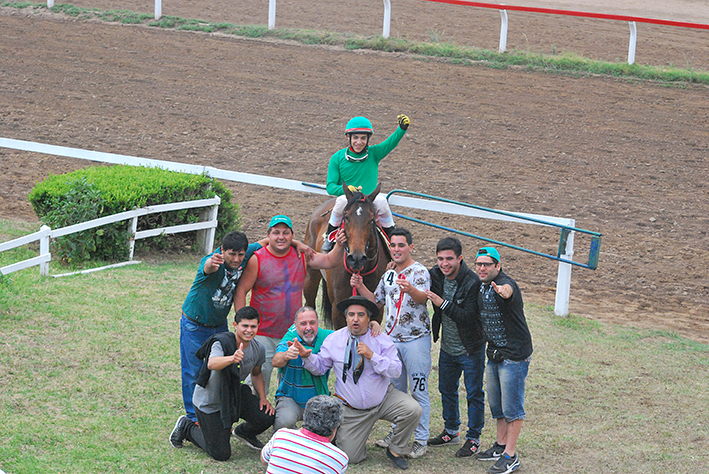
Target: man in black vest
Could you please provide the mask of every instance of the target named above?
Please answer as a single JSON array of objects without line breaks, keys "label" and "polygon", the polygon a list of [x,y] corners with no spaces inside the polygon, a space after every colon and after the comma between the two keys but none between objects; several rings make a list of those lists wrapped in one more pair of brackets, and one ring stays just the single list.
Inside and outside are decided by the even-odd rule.
[{"label": "man in black vest", "polygon": [[[184,438],[200,447],[216,460],[227,461],[231,455],[230,437],[232,433],[231,426],[241,418],[245,421],[233,429],[234,436],[241,438],[251,448],[259,450],[264,446],[256,436],[272,426],[274,419],[274,409],[266,398],[261,367],[265,360],[265,348],[254,338],[259,326],[259,313],[253,307],[247,306],[237,311],[234,318],[234,333],[224,332],[210,337],[197,352],[197,356],[204,361],[195,389],[193,400],[199,425],[183,415],[177,421],[169,439],[173,447],[182,448]],[[250,374],[257,395],[253,394],[249,385],[240,383]]]}]

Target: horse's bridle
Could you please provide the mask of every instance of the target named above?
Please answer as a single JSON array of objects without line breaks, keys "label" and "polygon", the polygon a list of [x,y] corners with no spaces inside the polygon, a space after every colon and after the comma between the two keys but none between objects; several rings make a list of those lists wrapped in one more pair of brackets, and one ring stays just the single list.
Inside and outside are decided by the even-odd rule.
[{"label": "horse's bridle", "polygon": [[[374,237],[376,248],[374,255],[370,257],[366,254],[369,249],[369,241],[366,242],[365,253],[366,259],[364,269],[366,269],[368,263],[374,261],[375,263],[372,269],[364,272],[354,270],[347,264],[347,257],[349,253],[349,247],[347,244],[343,253],[344,268],[351,274],[357,274],[364,276],[374,273],[378,269],[379,249],[379,237],[377,234],[377,226],[376,222],[373,222],[370,231],[370,235]],[[353,296],[357,295],[357,290],[353,286]],[[358,202],[354,201],[348,204],[345,210],[345,213],[352,203]],[[340,226],[344,231],[344,219]],[[358,201],[364,202],[367,198],[363,198]]]}]

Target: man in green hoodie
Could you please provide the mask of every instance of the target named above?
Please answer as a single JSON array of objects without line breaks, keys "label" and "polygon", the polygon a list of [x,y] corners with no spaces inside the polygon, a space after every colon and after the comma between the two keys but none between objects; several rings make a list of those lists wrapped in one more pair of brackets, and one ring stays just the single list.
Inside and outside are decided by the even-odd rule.
[{"label": "man in green hoodie", "polygon": [[[329,194],[338,197],[331,213],[325,240],[322,248],[323,252],[329,252],[334,245],[334,231],[339,227],[342,221],[344,209],[347,203],[342,186],[345,182],[353,192],[360,191],[366,195],[371,194],[378,185],[378,163],[389,154],[398,144],[406,132],[410,124],[410,118],[405,115],[397,115],[398,127],[388,138],[381,143],[369,147],[369,142],[373,132],[373,126],[367,118],[361,116],[352,118],[348,123],[345,129],[345,135],[348,139],[349,145],[333,154],[329,161],[326,190]],[[394,226],[393,217],[385,196],[380,194],[373,203],[377,211],[377,221],[387,234]],[[332,233],[333,239],[327,239]]]}]

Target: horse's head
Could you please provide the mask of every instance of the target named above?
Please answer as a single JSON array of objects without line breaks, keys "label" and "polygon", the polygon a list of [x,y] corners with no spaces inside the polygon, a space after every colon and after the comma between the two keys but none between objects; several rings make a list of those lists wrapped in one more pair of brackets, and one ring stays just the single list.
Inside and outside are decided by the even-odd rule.
[{"label": "horse's head", "polygon": [[345,208],[343,220],[345,233],[347,237],[346,262],[347,266],[351,271],[358,272],[363,270],[368,259],[376,258],[377,237],[376,232],[376,212],[373,202],[380,191],[380,185],[370,194],[366,196],[360,192],[352,192],[343,182],[343,189],[348,202]]}]

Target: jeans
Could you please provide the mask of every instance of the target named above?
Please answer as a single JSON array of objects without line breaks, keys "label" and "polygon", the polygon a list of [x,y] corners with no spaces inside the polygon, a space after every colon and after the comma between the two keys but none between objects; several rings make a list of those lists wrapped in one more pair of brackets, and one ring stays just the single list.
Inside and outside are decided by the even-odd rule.
[{"label": "jeans", "polygon": [[465,439],[479,439],[484,425],[484,402],[483,379],[485,368],[485,345],[483,344],[475,353],[452,356],[441,349],[439,357],[439,389],[442,399],[442,412],[446,433],[453,435],[458,433],[460,421],[458,390],[461,371],[463,374],[467,400],[468,430]]},{"label": "jeans", "polygon": [[429,437],[429,425],[431,408],[428,388],[428,384],[431,368],[431,338],[430,334],[408,342],[395,342],[399,358],[402,362],[402,372],[399,378],[392,380],[394,387],[404,393],[408,393],[407,386],[409,387],[411,396],[422,407],[422,414],[413,438],[425,446]]},{"label": "jeans", "polygon": [[195,354],[202,344],[213,335],[218,333],[227,331],[228,327],[226,321],[221,325],[213,327],[205,326],[191,320],[182,314],[181,321],[180,346],[182,381],[182,389],[183,401],[187,417],[193,421],[197,421],[192,400],[197,378],[203,362],[197,358]]},{"label": "jeans", "polygon": [[531,358],[519,361],[504,360],[498,363],[488,361],[486,371],[488,398],[492,417],[496,419],[504,418],[508,423],[525,418],[524,401],[525,383]]}]

